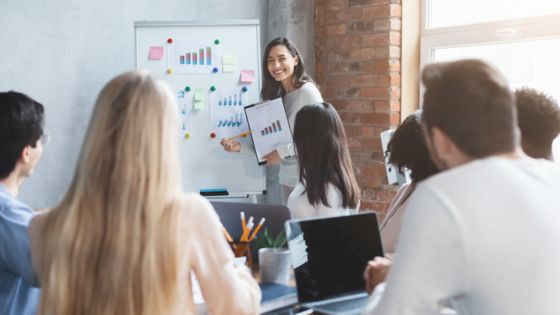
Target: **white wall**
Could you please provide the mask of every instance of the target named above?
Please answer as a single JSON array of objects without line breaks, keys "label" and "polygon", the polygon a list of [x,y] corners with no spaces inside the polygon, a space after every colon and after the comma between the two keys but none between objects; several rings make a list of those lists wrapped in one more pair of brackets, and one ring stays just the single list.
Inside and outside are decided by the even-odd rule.
[{"label": "white wall", "polygon": [[12,89],[27,94],[42,103],[46,109],[46,128],[52,136],[51,142],[45,148],[43,157],[36,169],[35,174],[24,183],[19,197],[33,207],[53,207],[65,193],[71,180],[82,142],[96,96],[104,84],[115,75],[134,68],[134,34],[133,21],[138,20],[203,20],[226,19],[258,19],[260,15],[260,0],[161,0],[157,1],[135,0],[55,0],[43,1],[21,0],[0,0],[0,92]]}]

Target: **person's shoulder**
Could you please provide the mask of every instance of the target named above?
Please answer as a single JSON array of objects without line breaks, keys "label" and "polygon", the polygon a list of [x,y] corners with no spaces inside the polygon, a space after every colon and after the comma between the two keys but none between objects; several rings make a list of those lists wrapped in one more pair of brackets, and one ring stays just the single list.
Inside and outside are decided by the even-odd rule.
[{"label": "person's shoulder", "polygon": [[210,220],[217,215],[216,214],[210,202],[205,198],[195,193],[186,193],[181,195],[179,199],[180,207],[179,211],[182,213],[184,217],[188,217],[190,221],[191,220]]},{"label": "person's shoulder", "polygon": [[48,209],[49,210],[45,210],[35,213],[29,224],[29,231],[30,235],[36,234],[34,235],[36,235],[42,231],[45,224],[52,210]]},{"label": "person's shoulder", "polygon": [[8,218],[17,219],[17,221],[26,220],[26,221],[31,220],[33,214],[33,210],[29,206],[18,200],[9,196],[2,194],[0,197],[0,217]]},{"label": "person's shoulder", "polygon": [[303,83],[301,87],[299,89],[301,94],[305,94],[310,95],[317,96],[321,97],[321,94],[317,86],[317,85],[312,82],[306,81],[308,82]]},{"label": "person's shoulder", "polygon": [[289,209],[290,207],[291,206],[292,206],[297,202],[304,197],[305,197],[306,200],[305,193],[305,185],[300,182],[298,182],[294,188],[292,190],[288,198],[287,205]]}]

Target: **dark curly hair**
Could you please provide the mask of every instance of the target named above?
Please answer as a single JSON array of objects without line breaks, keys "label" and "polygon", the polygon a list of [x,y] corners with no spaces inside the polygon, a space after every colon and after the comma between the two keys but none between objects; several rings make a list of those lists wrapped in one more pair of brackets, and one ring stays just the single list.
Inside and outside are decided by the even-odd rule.
[{"label": "dark curly hair", "polygon": [[411,172],[411,178],[413,182],[419,182],[438,172],[438,170],[431,160],[424,136],[421,124],[421,111],[417,111],[406,118],[396,130],[393,134],[388,144],[386,154],[389,154],[389,162],[395,166],[402,174],[404,168],[408,168]]},{"label": "dark curly hair", "polygon": [[519,127],[521,131],[522,145],[524,152],[533,158],[543,158],[547,159],[551,157],[551,148],[554,140],[560,132],[560,108],[555,100],[551,97],[534,89],[528,88],[522,88],[515,91]]}]

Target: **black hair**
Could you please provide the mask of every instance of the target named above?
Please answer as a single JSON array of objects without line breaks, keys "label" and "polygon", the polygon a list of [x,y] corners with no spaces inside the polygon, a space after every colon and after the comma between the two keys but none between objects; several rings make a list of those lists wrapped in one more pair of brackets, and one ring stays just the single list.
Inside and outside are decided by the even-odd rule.
[{"label": "black hair", "polygon": [[44,109],[42,105],[24,94],[12,91],[0,93],[0,179],[7,178],[14,169],[19,157],[26,146],[34,147],[43,134],[43,129]]},{"label": "black hair", "polygon": [[306,73],[303,59],[299,51],[293,42],[284,37],[279,37],[274,39],[266,46],[262,61],[263,85],[261,91],[261,96],[263,100],[271,100],[282,96],[286,94],[286,92],[283,88],[281,82],[276,81],[271,75],[268,69],[268,59],[271,49],[276,46],[281,45],[285,46],[292,56],[293,57],[299,57],[299,62],[294,68],[294,72],[292,78],[292,83],[296,89],[300,87],[306,82],[310,82],[317,85],[310,76]]},{"label": "black hair", "polygon": [[387,146],[386,154],[389,154],[389,162],[397,168],[402,173],[406,167],[411,171],[411,178],[413,182],[419,182],[438,172],[437,168],[431,159],[424,135],[421,123],[421,112],[417,111],[406,118],[394,132]]},{"label": "black hair", "polygon": [[519,127],[521,131],[522,146],[524,151],[530,156],[536,158],[543,158],[547,159],[551,157],[552,145],[553,142],[560,132],[560,108],[555,100],[551,97],[534,89],[526,88],[522,88],[515,91],[517,109],[518,113]]},{"label": "black hair", "polygon": [[339,190],[342,196],[342,208],[355,208],[359,205],[360,191],[355,178],[344,129],[342,122],[334,107],[328,103],[320,103],[312,105],[306,105],[296,115],[294,131],[294,140],[298,156],[299,166],[299,181],[305,184],[305,190],[310,204],[315,205],[322,203],[328,207],[327,194],[328,185],[331,184]]}]

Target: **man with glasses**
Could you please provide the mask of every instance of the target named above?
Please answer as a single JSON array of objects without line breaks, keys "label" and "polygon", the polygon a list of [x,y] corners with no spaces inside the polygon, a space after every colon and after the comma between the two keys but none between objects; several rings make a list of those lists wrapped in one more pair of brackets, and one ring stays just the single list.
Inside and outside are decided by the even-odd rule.
[{"label": "man with glasses", "polygon": [[0,314],[11,315],[30,315],[36,313],[40,290],[33,287],[35,278],[30,255],[28,233],[28,225],[33,215],[33,209],[16,199],[20,187],[24,179],[32,174],[35,166],[42,155],[43,146],[49,138],[43,133],[44,110],[42,105],[25,95],[17,92],[0,92]]}]

